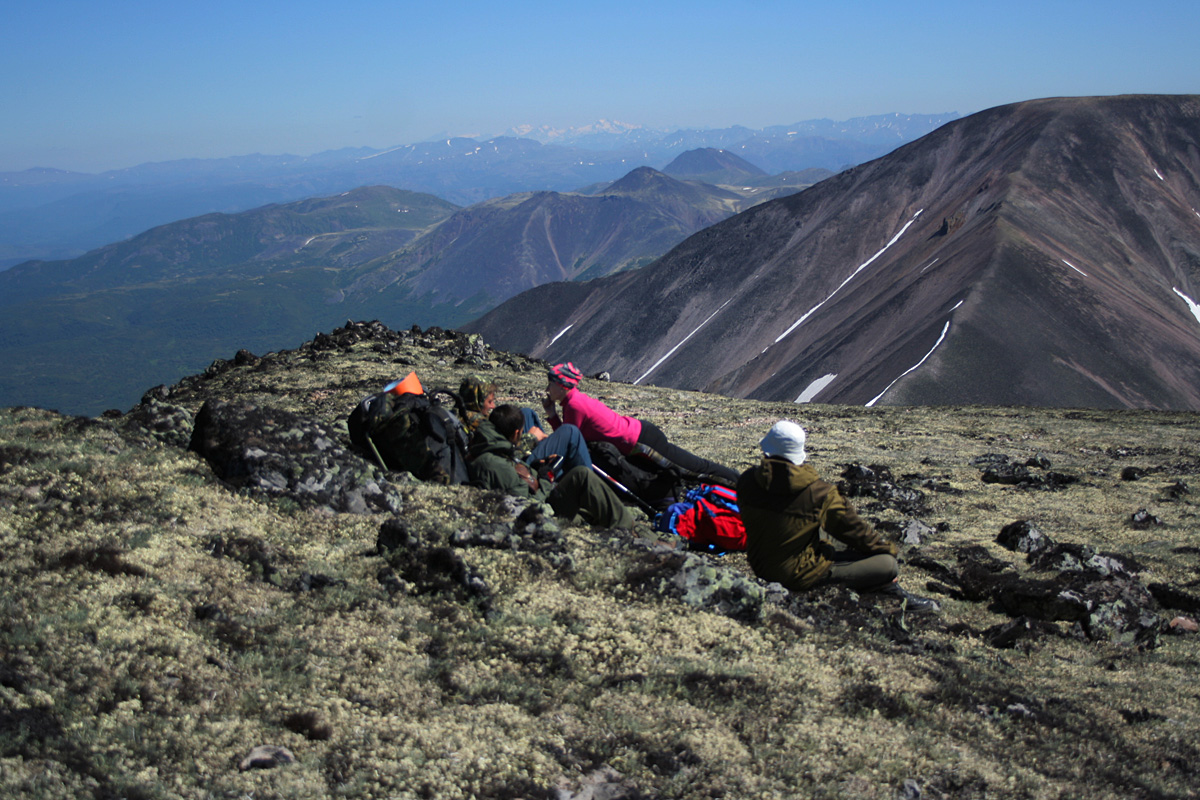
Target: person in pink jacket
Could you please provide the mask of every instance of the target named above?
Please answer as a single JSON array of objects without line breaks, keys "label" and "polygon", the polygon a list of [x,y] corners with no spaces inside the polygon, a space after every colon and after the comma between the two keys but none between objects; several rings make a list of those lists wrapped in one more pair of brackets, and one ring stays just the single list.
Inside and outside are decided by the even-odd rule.
[{"label": "person in pink jacket", "polygon": [[[660,462],[664,460],[677,467],[686,475],[707,482],[734,488],[739,477],[736,471],[691,453],[669,442],[663,432],[651,422],[619,414],[600,401],[587,395],[578,388],[583,376],[573,363],[565,362],[549,369],[547,392],[543,402],[547,420],[555,430],[563,424],[573,424],[579,428],[585,440],[610,442],[625,456],[640,453]],[[562,407],[561,417],[556,406]]]}]

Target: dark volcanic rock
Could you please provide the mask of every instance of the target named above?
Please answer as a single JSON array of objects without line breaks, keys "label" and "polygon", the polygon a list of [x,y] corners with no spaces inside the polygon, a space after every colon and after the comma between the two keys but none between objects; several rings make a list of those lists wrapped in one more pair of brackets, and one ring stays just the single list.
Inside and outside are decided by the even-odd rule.
[{"label": "dark volcanic rock", "polygon": [[377,541],[377,552],[382,555],[387,565],[378,571],[377,579],[390,594],[403,593],[418,595],[442,595],[474,603],[484,614],[490,610],[492,593],[484,577],[467,560],[464,554],[435,540],[414,535],[402,521],[392,518],[382,523]]},{"label": "dark volcanic rock", "polygon": [[1054,624],[1042,620],[1021,616],[1010,621],[989,628],[983,632],[983,637],[991,646],[1002,649],[1013,648],[1019,641],[1035,640],[1044,636],[1057,635],[1061,632]]},{"label": "dark volcanic rock", "polygon": [[643,551],[635,565],[625,577],[627,585],[640,591],[662,596],[675,598],[688,605],[745,621],[758,621],[761,617],[767,592],[760,583],[744,576],[734,570],[716,565],[706,555],[671,549],[652,543],[634,542],[630,546]]},{"label": "dark volcanic rock", "polygon": [[1028,520],[1019,520],[1005,526],[997,537],[996,542],[1013,551],[1029,554],[1033,554],[1053,545],[1053,541]]},{"label": "dark volcanic rock", "polygon": [[1029,563],[1035,569],[1047,571],[1070,572],[1074,571],[1087,572],[1103,577],[1111,575],[1132,576],[1140,571],[1140,565],[1133,559],[1119,555],[1099,552],[1089,545],[1071,544],[1053,544],[1028,554]]},{"label": "dark volcanic rock", "polygon": [[251,404],[210,401],[205,403],[197,415],[189,447],[206,459],[219,477],[237,488],[272,497],[287,497],[306,507],[317,507],[352,513],[398,512],[401,505],[400,497],[380,470],[343,446],[338,435],[319,420],[276,409],[262,408]]},{"label": "dark volcanic rock", "polygon": [[1088,639],[1149,646],[1155,645],[1162,626],[1156,601],[1146,588],[1133,579],[1120,577],[1097,580],[1084,575],[1062,575],[1050,581],[1022,580],[1012,582],[995,598],[998,605],[1014,617],[1024,616],[1047,621],[1063,620],[1074,622]]},{"label": "dark volcanic rock", "polygon": [[1058,490],[1079,481],[1077,476],[1054,471],[1031,472],[1030,467],[1040,468],[1042,461],[1035,459],[1030,459],[1023,463],[1012,461],[999,461],[993,453],[985,457],[975,459],[976,465],[984,468],[981,479],[984,483],[1016,486],[1026,488],[1036,488],[1048,490]]},{"label": "dark volcanic rock", "polygon": [[1136,529],[1142,530],[1162,525],[1162,521],[1155,516],[1146,509],[1139,509],[1130,517],[1130,524]]},{"label": "dark volcanic rock", "polygon": [[928,511],[924,492],[918,489],[902,485],[893,478],[890,468],[883,465],[873,465],[867,466],[853,464],[846,467],[841,474],[842,480],[838,482],[838,489],[846,498],[870,497],[878,501],[881,505],[894,508],[909,516],[920,516]]}]

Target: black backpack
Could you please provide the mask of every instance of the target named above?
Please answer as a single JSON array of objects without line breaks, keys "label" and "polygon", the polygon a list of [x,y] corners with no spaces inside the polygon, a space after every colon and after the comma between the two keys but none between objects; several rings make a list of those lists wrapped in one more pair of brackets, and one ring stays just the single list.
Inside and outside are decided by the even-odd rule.
[{"label": "black backpack", "polygon": [[449,396],[460,414],[465,412],[461,399],[448,389],[419,394],[383,392],[364,398],[349,416],[347,423],[352,442],[383,468],[392,471],[408,471],[420,480],[454,485],[467,483],[469,479],[466,463],[467,436],[457,416],[437,398],[441,395]]},{"label": "black backpack", "polygon": [[593,463],[612,479],[618,482],[644,505],[661,511],[674,502],[679,491],[682,476],[677,469],[660,465],[646,458],[638,456],[629,457],[623,456],[615,445],[607,442],[588,442],[587,446]]}]

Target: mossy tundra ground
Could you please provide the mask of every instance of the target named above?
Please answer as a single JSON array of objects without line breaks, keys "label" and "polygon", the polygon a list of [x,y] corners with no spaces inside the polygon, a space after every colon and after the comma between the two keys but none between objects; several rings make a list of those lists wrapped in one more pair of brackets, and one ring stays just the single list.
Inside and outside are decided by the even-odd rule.
[{"label": "mossy tundra ground", "polygon": [[[1162,636],[1142,645],[1089,639],[1064,621],[1002,648],[986,632],[1010,619],[988,602],[957,597],[927,568],[972,545],[1027,574],[1026,558],[995,543],[1007,523],[1027,519],[1052,538],[1136,559],[1141,583],[1170,585],[1186,596],[1200,581],[1200,501],[1187,489],[1200,471],[1200,414],[1008,408],[861,408],[764,403],[588,379],[584,389],[622,411],[651,419],[682,446],[742,469],[756,463],[758,438],[780,417],[806,426],[812,463],[832,481],[851,464],[885,466],[902,482],[923,488],[919,513],[862,497],[862,514],[894,531],[916,518],[927,526],[921,543],[901,545],[903,584],[942,603],[940,614],[916,616],[868,597],[827,589],[800,603],[776,604],[750,623],[691,607],[633,578],[657,550],[631,544],[635,533],[566,527],[564,559],[532,549],[469,548],[455,551],[487,587],[486,604],[454,587],[424,592],[385,579],[390,563],[375,545],[387,515],[335,514],[233,491],[197,455],[114,414],[88,420],[25,407],[0,413],[0,796],[38,798],[517,798],[594,797],[861,798],[1169,798],[1197,796],[1200,771],[1200,637],[1187,631],[1188,611],[1161,608]],[[193,414],[206,398],[243,399],[341,424],[359,398],[414,369],[426,386],[455,386],[468,371],[490,375],[501,385],[501,399],[538,407],[545,376],[539,365],[436,330],[387,337],[321,336],[297,350],[228,362],[157,394]],[[510,523],[510,507],[477,490],[398,480],[406,528],[421,541],[444,545],[464,527]],[[982,482],[975,458],[996,452],[1018,462],[1038,458],[1078,480],[1053,489]],[[295,760],[267,769],[238,768],[259,744],[286,748]],[[741,554],[710,557],[717,568],[751,576]]]}]

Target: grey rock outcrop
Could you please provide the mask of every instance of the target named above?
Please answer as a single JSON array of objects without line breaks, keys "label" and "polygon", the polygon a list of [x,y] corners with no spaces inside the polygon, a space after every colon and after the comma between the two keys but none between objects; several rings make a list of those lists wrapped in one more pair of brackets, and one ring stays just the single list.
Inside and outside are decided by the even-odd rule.
[{"label": "grey rock outcrop", "polygon": [[401,507],[400,496],[381,470],[344,446],[340,435],[319,420],[290,412],[239,402],[208,401],[197,414],[189,446],[209,463],[218,477],[237,488],[272,497],[288,497],[304,507],[361,514],[384,512],[398,513]]}]

